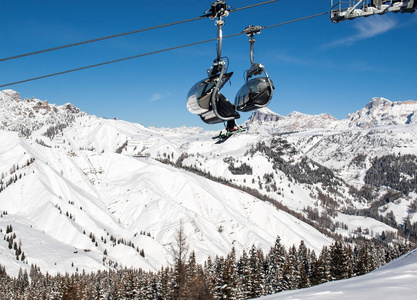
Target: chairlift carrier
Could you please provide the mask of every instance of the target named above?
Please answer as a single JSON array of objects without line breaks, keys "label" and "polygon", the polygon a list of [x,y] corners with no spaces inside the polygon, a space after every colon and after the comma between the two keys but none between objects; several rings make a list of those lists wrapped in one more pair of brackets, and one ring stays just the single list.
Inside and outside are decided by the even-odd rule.
[{"label": "chairlift carrier", "polygon": [[223,17],[227,17],[229,14],[228,8],[225,1],[216,0],[218,1],[212,4],[211,9],[206,12],[206,16],[210,17],[210,19],[216,19],[215,24],[217,27],[217,56],[213,63],[212,67],[207,72],[208,78],[201,80],[192,87],[187,96],[187,107],[190,112],[194,114],[198,114],[205,123],[214,124],[241,118],[239,114],[235,109],[234,105],[228,101],[226,97],[218,91],[220,90],[233,74],[233,72],[227,73],[226,70],[226,63],[221,56],[223,36],[223,32],[222,30],[224,23]]},{"label": "chairlift carrier", "polygon": [[[240,118],[240,115],[237,110],[245,112],[266,106],[271,102],[274,87],[263,65],[254,62],[254,46],[255,40],[253,36],[260,33],[262,27],[258,26],[248,26],[244,31],[250,38],[250,51],[251,67],[246,72],[246,82],[236,95],[235,100],[235,105],[229,102],[225,96],[219,92],[220,90],[233,74],[233,72],[226,72],[226,63],[221,56],[223,37],[223,33],[222,29],[224,24],[223,18],[229,15],[228,7],[225,1],[217,0],[205,14],[213,20],[218,19],[214,22],[217,27],[217,56],[213,63],[212,67],[207,71],[208,78],[202,80],[196,83],[190,90],[187,96],[187,107],[190,112],[194,114],[198,114],[205,123],[213,124],[230,121]],[[264,73],[266,77],[258,77],[250,79],[253,76],[258,76]]]},{"label": "chairlift carrier", "polygon": [[[255,34],[260,34],[261,26],[249,26],[243,31],[250,37],[249,41],[250,45],[250,58],[251,66],[246,72],[246,82],[237,93],[235,99],[235,104],[236,110],[244,112],[250,111],[267,106],[271,102],[273,94],[274,86],[270,78],[263,65],[254,62],[254,43],[257,41],[253,38]],[[265,77],[258,77],[250,79],[251,77],[260,75],[264,73]]]}]

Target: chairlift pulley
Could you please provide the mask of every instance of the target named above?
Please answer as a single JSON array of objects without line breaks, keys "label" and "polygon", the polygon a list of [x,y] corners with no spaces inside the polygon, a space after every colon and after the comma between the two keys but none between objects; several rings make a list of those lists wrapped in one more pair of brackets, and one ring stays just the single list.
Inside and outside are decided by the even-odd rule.
[{"label": "chairlift pulley", "polygon": [[211,4],[211,8],[205,12],[205,16],[206,16],[213,20],[218,19],[220,20],[223,17],[227,17],[229,14],[229,9],[232,8],[226,5],[226,1],[216,0],[218,1],[214,2]]}]

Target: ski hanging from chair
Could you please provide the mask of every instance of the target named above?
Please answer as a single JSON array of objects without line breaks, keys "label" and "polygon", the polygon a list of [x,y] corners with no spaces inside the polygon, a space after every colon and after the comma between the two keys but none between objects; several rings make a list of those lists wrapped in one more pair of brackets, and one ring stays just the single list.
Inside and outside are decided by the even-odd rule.
[{"label": "ski hanging from chair", "polygon": [[[210,19],[214,20],[217,27],[217,56],[212,66],[207,72],[208,77],[196,83],[190,90],[187,96],[187,108],[191,113],[199,115],[202,120],[208,124],[226,123],[226,132],[240,132],[242,128],[236,125],[235,120],[241,118],[237,110],[244,112],[263,107],[269,104],[272,98],[273,85],[262,64],[253,63],[253,47],[255,40],[252,35],[260,33],[261,26],[250,26],[245,29],[244,33],[251,37],[250,41],[251,47],[251,65],[250,69],[246,71],[246,83],[239,91],[235,99],[235,104],[232,104],[220,91],[225,84],[232,76],[234,72],[227,72],[226,62],[222,56],[223,30],[224,20],[229,14],[228,7],[225,1],[217,0],[217,2],[212,3],[211,8],[205,12]],[[263,71],[266,77],[259,77],[248,80],[253,76],[259,76]]]}]

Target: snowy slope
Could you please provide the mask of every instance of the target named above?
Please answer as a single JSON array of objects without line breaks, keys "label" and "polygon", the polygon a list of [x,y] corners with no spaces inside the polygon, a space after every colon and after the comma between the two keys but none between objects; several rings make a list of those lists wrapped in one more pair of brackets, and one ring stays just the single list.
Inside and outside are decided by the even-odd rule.
[{"label": "snowy slope", "polygon": [[337,300],[346,299],[364,300],[373,299],[385,300],[399,299],[403,300],[416,298],[417,290],[416,281],[417,283],[417,249],[392,262],[368,274],[354,278],[338,281],[331,282],[305,289],[294,291],[287,291],[274,295],[258,298],[263,300],[288,299],[328,300],[337,299]]},{"label": "snowy slope", "polygon": [[[288,141],[298,149],[302,149],[303,153],[317,162],[331,169],[340,177],[353,186],[359,189],[364,185],[364,179],[375,158],[387,155],[417,155],[417,124],[412,124],[408,125],[384,126],[367,129],[343,130],[310,131],[295,133],[287,136]],[[417,199],[416,193],[411,193],[407,196],[403,195],[397,201],[388,203],[381,210],[386,210],[385,214],[393,210],[397,223],[402,223],[407,216],[409,212],[408,208],[411,202]],[[417,222],[417,215],[411,214],[412,221]],[[381,189],[380,193],[386,193],[388,190]]]},{"label": "snowy slope", "polygon": [[[183,166],[201,170],[213,176],[224,178],[227,182],[252,188],[297,212],[306,216],[305,207],[314,207],[323,215],[329,214],[318,193],[330,194],[339,206],[330,216],[333,221],[341,220],[345,226],[338,227],[334,231],[345,236],[352,235],[359,226],[368,231],[367,237],[379,235],[384,231],[397,231],[377,220],[361,217],[348,217],[340,213],[346,206],[364,208],[369,205],[349,193],[351,183],[363,184],[364,167],[348,164],[354,157],[355,152],[371,154],[365,162],[365,167],[374,155],[401,150],[407,153],[415,153],[415,124],[364,131],[345,129],[322,129],[337,123],[330,115],[310,116],[294,113],[285,124],[291,130],[303,127],[303,132],[283,133],[276,122],[254,123],[248,132],[234,136],[224,144],[215,144],[211,138],[215,133],[205,132],[198,128],[156,129],[118,120],[109,120],[85,114],[71,105],[57,106],[35,99],[22,101],[15,91],[0,92],[0,163],[3,189],[0,193],[0,230],[5,238],[7,225],[12,225],[25,256],[24,263],[16,260],[15,251],[9,248],[6,240],[0,239],[0,262],[12,275],[16,275],[20,267],[28,268],[32,263],[51,273],[84,270],[88,271],[117,266],[133,266],[153,271],[172,261],[171,246],[176,231],[183,222],[191,250],[195,250],[200,263],[209,256],[224,255],[234,246],[238,254],[254,244],[268,251],[278,234],[286,248],[303,241],[318,253],[323,245],[329,245],[332,241],[309,225],[269,204],[224,184],[216,183],[194,174],[159,163],[156,159],[174,162],[181,160]],[[272,159],[260,151],[250,154],[259,141],[271,145],[276,143],[276,132],[281,132],[278,147],[283,151],[279,155],[286,165],[296,166],[303,160],[306,164],[300,173],[314,173],[319,167],[315,161],[336,172],[330,179],[339,188],[335,193],[324,182],[300,183],[282,170],[274,168]],[[416,195],[412,194],[398,204],[389,202],[386,212],[394,210],[399,220],[403,218],[410,202]],[[242,167],[251,168],[251,173],[238,174],[233,171]],[[272,176],[276,185],[267,182],[265,175]],[[145,257],[139,255],[143,249]],[[266,115],[272,112],[263,110]]]},{"label": "snowy slope", "polygon": [[[301,240],[306,240],[306,244],[317,251],[332,242],[310,226],[260,200],[232,188],[150,160],[117,154],[108,149],[117,146],[117,138],[110,144],[108,138],[103,138],[103,129],[109,136],[115,129],[113,120],[100,120],[101,126],[89,128],[95,134],[89,145],[98,148],[99,152],[70,148],[77,143],[73,140],[50,148],[18,137],[16,133],[0,131],[0,138],[3,142],[1,150],[1,167],[7,178],[13,175],[8,171],[13,164],[21,166],[26,159],[35,158],[35,162],[27,167],[19,167],[19,175],[24,174],[20,179],[5,188],[0,194],[0,210],[8,213],[0,219],[0,227],[4,235],[7,226],[12,225],[26,257],[27,265],[17,262],[13,256],[14,250],[7,249],[7,242],[0,243],[1,255],[0,261],[10,273],[16,275],[20,266],[27,267],[34,263],[49,273],[80,270],[95,270],[117,264],[155,270],[170,262],[171,243],[180,223],[184,222],[190,248],[196,250],[198,261],[203,261],[210,255],[226,255],[234,245],[238,252],[254,244],[266,250],[272,245],[278,234],[286,245],[299,244]],[[118,123],[116,136],[125,139],[129,124]],[[133,243],[135,247],[111,242],[110,236]],[[153,137],[156,150],[163,139],[163,135],[155,132]],[[63,132],[64,138],[70,140],[73,128]],[[136,249],[145,251],[145,258],[141,257]],[[91,232],[95,237],[95,242],[89,236]],[[87,142],[80,139],[80,146]],[[135,135],[139,140],[140,134],[136,131]],[[137,130],[139,125],[130,125]],[[86,129],[81,127],[80,132]]]}]

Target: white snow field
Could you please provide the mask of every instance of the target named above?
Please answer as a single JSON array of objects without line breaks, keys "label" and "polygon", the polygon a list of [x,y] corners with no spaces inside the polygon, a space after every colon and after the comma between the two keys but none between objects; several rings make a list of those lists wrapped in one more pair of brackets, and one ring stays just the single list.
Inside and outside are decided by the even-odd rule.
[{"label": "white snow field", "polygon": [[[182,221],[191,250],[195,250],[198,261],[202,263],[209,256],[226,255],[234,246],[238,254],[254,244],[267,252],[279,234],[286,248],[305,240],[307,246],[319,253],[322,245],[329,245],[332,241],[309,225],[261,200],[226,185],[214,182],[197,175],[171,167],[150,159],[122,155],[107,151],[101,153],[62,146],[49,148],[19,137],[16,132],[0,131],[0,138],[3,142],[0,146],[0,172],[7,174],[4,178],[19,177],[0,194],[0,211],[7,212],[0,220],[0,227],[4,235],[8,225],[12,225],[26,258],[26,263],[18,262],[4,239],[0,240],[0,261],[10,275],[17,275],[20,267],[27,268],[36,263],[44,272],[56,273],[60,272],[91,271],[115,265],[138,267],[148,270],[156,270],[171,262],[171,246],[176,232]],[[8,171],[13,163],[20,168],[12,174]],[[116,239],[123,239],[126,243],[114,243],[110,241],[112,235]],[[36,159],[32,165],[23,166],[31,157]],[[145,258],[141,257],[136,248],[145,251]],[[114,122],[102,119],[103,124]],[[65,136],[73,134],[69,129]]]}]

